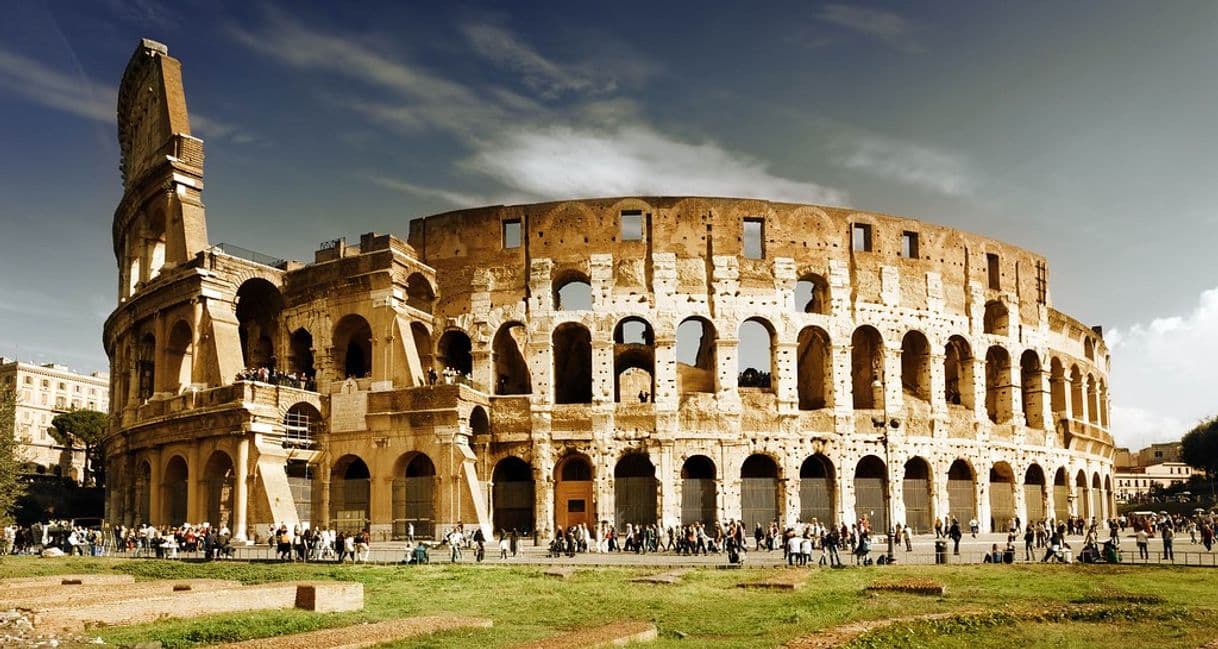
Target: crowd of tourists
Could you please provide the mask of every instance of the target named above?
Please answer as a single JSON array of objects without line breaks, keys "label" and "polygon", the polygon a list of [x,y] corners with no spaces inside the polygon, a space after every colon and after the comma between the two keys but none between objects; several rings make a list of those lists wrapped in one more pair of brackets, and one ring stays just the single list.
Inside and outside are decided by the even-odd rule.
[{"label": "crowd of tourists", "polygon": [[236,375],[236,381],[253,381],[311,391],[316,391],[315,373],[299,372],[282,372],[275,368],[261,367],[253,367],[244,369]]}]

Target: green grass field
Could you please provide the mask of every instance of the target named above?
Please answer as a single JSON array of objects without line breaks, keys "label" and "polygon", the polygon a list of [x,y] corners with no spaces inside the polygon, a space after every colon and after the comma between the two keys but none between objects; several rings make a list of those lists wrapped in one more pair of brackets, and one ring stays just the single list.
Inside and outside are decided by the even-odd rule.
[{"label": "green grass field", "polygon": [[[903,622],[856,638],[849,647],[1013,647],[1194,648],[1218,638],[1218,570],[1154,567],[1006,566],[899,567],[811,571],[806,586],[790,593],[737,588],[739,582],[764,577],[766,570],[694,570],[675,585],[635,584],[630,579],[648,571],[637,569],[585,569],[564,580],[546,576],[536,567],[457,566],[391,567],[222,563],[202,564],[155,561],[9,558],[0,561],[0,576],[116,571],[147,578],[207,577],[237,579],[247,583],[297,579],[338,579],[364,582],[367,605],[363,613],[321,615],[298,611],[229,615],[94,631],[109,643],[122,645],[157,639],[168,649],[295,632],[362,621],[431,613],[487,616],[494,620],[494,629],[445,633],[395,647],[508,647],[577,627],[630,619],[654,621],[661,633],[654,647],[778,647],[794,638],[848,622],[954,612],[961,614],[941,620]],[[863,592],[868,583],[905,577],[929,577],[947,585],[945,596]]]}]

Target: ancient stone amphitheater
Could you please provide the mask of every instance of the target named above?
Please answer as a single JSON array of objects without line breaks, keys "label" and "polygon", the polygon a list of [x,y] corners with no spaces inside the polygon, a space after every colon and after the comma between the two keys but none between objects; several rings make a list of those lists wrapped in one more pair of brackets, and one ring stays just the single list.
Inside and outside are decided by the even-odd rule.
[{"label": "ancient stone amphitheater", "polygon": [[1052,307],[1045,258],[991,239],[909,219],[836,208],[728,198],[624,197],[462,210],[410,221],[407,241],[384,234],[323,243],[311,263],[278,260],[207,240],[203,203],[203,143],[191,136],[178,63],[160,43],[143,41],[121,80],[118,111],[125,193],[114,217],[114,247],[119,269],[119,305],[105,324],[104,341],[112,362],[112,426],[106,450],[110,517],[130,523],[224,522],[248,538],[279,522],[370,529],[376,539],[438,535],[458,523],[541,533],[580,522],[661,523],[720,520],[849,522],[865,516],[881,530],[894,520],[925,532],[939,516],[1004,528],[1010,518],[1104,517],[1113,511],[1107,387],[1108,353],[1100,333]]}]

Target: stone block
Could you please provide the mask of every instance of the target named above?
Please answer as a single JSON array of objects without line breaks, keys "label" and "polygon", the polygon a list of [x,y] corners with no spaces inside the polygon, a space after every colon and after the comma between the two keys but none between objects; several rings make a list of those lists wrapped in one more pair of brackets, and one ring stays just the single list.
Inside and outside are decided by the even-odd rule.
[{"label": "stone block", "polygon": [[354,582],[308,582],[297,584],[295,607],[301,609],[317,612],[334,612],[357,611],[362,610],[364,605],[364,592],[362,583]]}]

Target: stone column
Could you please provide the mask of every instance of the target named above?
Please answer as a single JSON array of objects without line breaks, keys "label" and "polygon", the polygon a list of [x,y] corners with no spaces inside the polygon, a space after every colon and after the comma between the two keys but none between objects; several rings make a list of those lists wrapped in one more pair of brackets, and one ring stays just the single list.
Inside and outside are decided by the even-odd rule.
[{"label": "stone column", "polygon": [[148,522],[154,525],[161,525],[163,520],[162,503],[163,488],[162,476],[161,449],[155,448],[149,451],[148,461],[151,469],[148,487],[149,491],[149,512],[147,512]]},{"label": "stone column", "polygon": [[478,349],[472,352],[472,372],[471,379],[478,388],[491,395],[496,394],[496,384],[497,380],[491,358],[492,354],[490,348]]},{"label": "stone column", "polygon": [[1008,373],[1008,382],[1010,386],[1010,393],[1011,413],[1010,422],[1018,428],[1026,424],[1026,419],[1023,408],[1023,396],[1022,373],[1019,358],[1012,357]]},{"label": "stone column", "polygon": [[802,511],[802,507],[800,489],[800,481],[798,478],[798,470],[793,474],[787,471],[787,477],[781,480],[781,485],[784,497],[783,508],[785,527],[790,527],[795,525],[799,522]]},{"label": "stone column", "polygon": [[947,416],[948,408],[946,396],[945,354],[932,352],[929,357],[930,369],[930,403],[932,411],[932,416],[938,418]]},{"label": "stone column", "polygon": [[672,336],[666,336],[662,338],[657,336],[654,349],[654,400],[657,411],[674,411],[678,409],[679,401],[676,349],[676,338]]},{"label": "stone column", "polygon": [[717,373],[717,395],[721,405],[735,407],[727,409],[738,411],[740,406],[740,396],[738,390],[738,348],[739,342],[732,331],[732,337],[718,339],[716,347]]},{"label": "stone column", "polygon": [[775,343],[772,361],[773,372],[772,379],[772,386],[777,396],[778,407],[780,411],[795,412],[798,408],[799,401],[798,390],[798,365],[797,360],[798,342],[794,340],[782,340]]},{"label": "stone column", "polygon": [[[203,520],[203,503],[200,495],[205,477],[201,465],[199,444],[196,442],[191,444],[187,454],[187,495],[186,518],[193,524],[197,524]],[[180,522],[171,522],[171,524],[180,524]]]},{"label": "stone column", "polygon": [[250,441],[247,433],[237,444],[237,456],[234,463],[235,474],[234,479],[234,523],[232,531],[234,540],[243,541],[248,541],[248,495],[250,491],[249,450]]},{"label": "stone column", "polygon": [[331,465],[329,459],[324,459],[317,465],[317,485],[320,491],[320,496],[315,507],[314,520],[319,522],[322,527],[329,527],[334,523],[330,517],[331,505],[331,495],[330,491],[331,483]]},{"label": "stone column", "polygon": [[[592,403],[611,403],[615,401],[616,377],[614,373],[614,344],[611,335],[607,338],[594,330],[592,334],[592,356],[591,360]],[[564,380],[565,377],[555,377],[555,380]]]},{"label": "stone column", "polygon": [[885,340],[884,344],[883,373],[882,383],[884,387],[883,404],[884,402],[885,419],[889,419],[888,413],[903,413],[902,357],[903,351],[899,346],[891,348]]},{"label": "stone column", "polygon": [[838,416],[850,416],[853,410],[853,403],[852,352],[852,346],[848,344],[833,344],[830,349],[832,370],[832,400],[835,412]]}]

